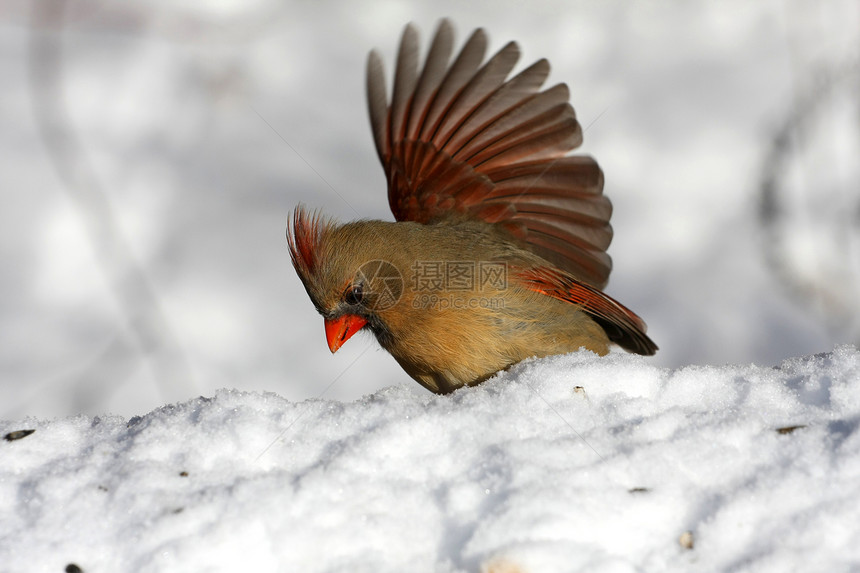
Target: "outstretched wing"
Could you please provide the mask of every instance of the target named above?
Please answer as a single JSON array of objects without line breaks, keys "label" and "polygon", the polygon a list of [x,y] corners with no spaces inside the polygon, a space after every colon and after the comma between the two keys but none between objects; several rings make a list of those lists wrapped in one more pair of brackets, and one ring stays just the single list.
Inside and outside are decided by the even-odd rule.
[{"label": "outstretched wing", "polygon": [[430,223],[458,214],[496,224],[522,241],[533,252],[599,289],[606,285],[612,262],[605,252],[612,238],[610,201],[602,195],[603,175],[595,160],[586,156],[565,156],[582,142],[582,131],[570,103],[567,85],[560,84],[540,92],[551,68],[545,58],[538,61],[508,80],[508,76],[519,58],[519,47],[512,41],[482,65],[488,40],[482,29],[475,30],[451,65],[454,32],[449,21],[441,20],[423,67],[419,71],[417,30],[409,24],[404,31],[397,60],[392,99],[388,104],[382,61],[375,51],[368,56],[367,89],[371,124],[376,147],[388,180],[389,203],[396,219]]},{"label": "outstretched wing", "polygon": [[647,336],[645,322],[634,313],[607,295],[555,269],[546,266],[516,271],[514,276],[528,289],[577,305],[602,327],[612,341],[629,351],[643,355],[653,355],[659,347]]}]

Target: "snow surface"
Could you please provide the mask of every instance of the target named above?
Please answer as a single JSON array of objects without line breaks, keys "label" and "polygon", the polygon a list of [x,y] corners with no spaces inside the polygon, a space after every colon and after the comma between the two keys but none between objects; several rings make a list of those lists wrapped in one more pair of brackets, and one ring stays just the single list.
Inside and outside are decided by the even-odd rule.
[{"label": "snow surface", "polygon": [[428,395],[413,384],[388,387],[351,403],[317,399],[294,403],[275,394],[226,390],[131,418],[77,416],[49,421],[32,418],[0,423],[0,434],[35,428],[27,438],[0,442],[0,568],[4,573],[59,572],[73,562],[85,572],[326,571],[374,572],[471,571],[493,572],[760,571],[858,571],[860,559],[860,350],[842,345],[830,353],[788,360],[776,367],[744,366],[660,368],[640,357],[618,353],[602,358],[583,352],[526,362],[475,388],[462,389],[449,396]]},{"label": "snow surface", "polygon": [[[860,342],[860,280],[860,235],[820,212],[835,209],[848,220],[858,212],[857,146],[842,143],[860,137],[858,115],[832,113],[805,125],[823,141],[806,154],[799,143],[817,141],[798,130],[798,149],[785,157],[786,173],[803,193],[786,207],[792,238],[832,232],[797,249],[804,255],[791,265],[819,279],[796,296],[769,266],[758,216],[764,164],[781,126],[798,124],[796,106],[818,87],[823,72],[860,62],[860,5],[857,1],[677,0],[660,2],[540,0],[394,2],[390,0],[289,2],[278,0],[67,2],[65,25],[34,29],[31,8],[52,3],[6,0],[0,4],[0,175],[0,419],[115,413],[128,417],[223,388],[273,392],[295,401],[315,397],[340,375],[325,397],[350,401],[397,383],[413,384],[396,362],[368,338],[353,340],[332,357],[324,340],[323,325],[289,262],[284,233],[288,213],[300,202],[341,220],[392,218],[367,119],[363,68],[370,48],[382,51],[389,80],[402,27],[412,20],[420,29],[423,52],[440,17],[452,18],[459,47],[474,27],[486,27],[492,53],[514,39],[523,50],[517,71],[545,56],[553,67],[547,85],[565,81],[585,133],[581,153],[594,155],[605,172],[605,192],[614,204],[613,272],[607,292],[643,317],[659,349],[654,365],[676,368],[692,364],[772,363]],[[58,41],[62,52],[54,98],[81,148],[72,164],[86,170],[112,210],[115,225],[150,285],[157,304],[133,306],[107,278],[115,271],[104,259],[104,245],[86,224],[93,219],[77,188],[48,152],[50,140],[39,123],[55,117],[40,108],[35,39]],[[849,304],[835,308],[836,326],[814,308],[815,294]],[[161,322],[166,336],[140,339],[132,325]],[[840,98],[822,99],[822,109],[836,108]],[[857,89],[844,90],[844,101],[856,102]]]}]

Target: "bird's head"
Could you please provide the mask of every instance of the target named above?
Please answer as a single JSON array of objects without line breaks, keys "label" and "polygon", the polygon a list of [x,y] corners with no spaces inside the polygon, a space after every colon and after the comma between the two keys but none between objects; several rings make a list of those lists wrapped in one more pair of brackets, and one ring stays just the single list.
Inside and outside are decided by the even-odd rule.
[{"label": "bird's head", "polygon": [[324,318],[327,342],[331,351],[335,352],[353,335],[366,326],[370,327],[378,337],[385,334],[386,328],[382,315],[398,302],[403,292],[403,281],[400,269],[385,259],[393,247],[377,227],[386,223],[362,221],[340,225],[322,217],[317,213],[310,213],[298,206],[287,229],[287,237],[292,263],[314,305]]}]

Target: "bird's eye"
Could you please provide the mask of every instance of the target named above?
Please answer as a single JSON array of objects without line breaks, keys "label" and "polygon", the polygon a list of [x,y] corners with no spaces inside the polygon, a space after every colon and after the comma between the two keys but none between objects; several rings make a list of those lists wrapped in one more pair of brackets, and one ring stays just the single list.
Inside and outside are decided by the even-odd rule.
[{"label": "bird's eye", "polygon": [[356,284],[348,288],[344,296],[344,300],[351,305],[357,305],[361,303],[363,298],[363,289],[361,284]]}]

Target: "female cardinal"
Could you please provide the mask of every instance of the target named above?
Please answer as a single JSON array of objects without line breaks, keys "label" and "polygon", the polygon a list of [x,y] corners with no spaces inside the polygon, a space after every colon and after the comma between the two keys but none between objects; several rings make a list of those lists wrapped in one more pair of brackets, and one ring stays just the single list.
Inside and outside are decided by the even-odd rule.
[{"label": "female cardinal", "polygon": [[361,221],[339,225],[298,208],[287,231],[291,260],[314,305],[324,318],[328,345],[332,353],[359,330],[369,329],[409,375],[431,391],[444,394],[464,385],[473,385],[528,357],[565,353],[584,348],[603,355],[613,342],[632,352],[650,356],[658,349],[645,333],[647,327],[638,316],[602,292],[612,265],[605,251],[611,240],[611,202],[602,195],[603,173],[591,157],[565,155],[581,143],[582,135],[564,83],[540,92],[550,64],[543,58],[512,78],[507,77],[519,58],[519,47],[511,41],[482,66],[488,37],[476,29],[451,65],[453,26],[443,19],[438,28],[423,67],[419,72],[417,32],[410,24],[403,33],[397,61],[391,105],[387,100],[382,61],[374,50],[368,57],[367,80],[370,120],[376,147],[387,178],[389,203],[397,222]]}]

